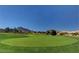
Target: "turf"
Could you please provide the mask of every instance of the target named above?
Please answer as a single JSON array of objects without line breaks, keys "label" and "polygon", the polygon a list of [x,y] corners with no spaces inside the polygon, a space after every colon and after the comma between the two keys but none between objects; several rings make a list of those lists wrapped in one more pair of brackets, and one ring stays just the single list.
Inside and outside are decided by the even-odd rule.
[{"label": "turf", "polygon": [[70,37],[66,37],[62,36],[64,37],[60,36],[54,36],[40,35],[36,35],[30,36],[29,34],[29,37],[19,38],[14,38],[1,41],[2,44],[4,44],[12,46],[16,46],[29,47],[49,47],[58,46],[62,46],[72,44],[76,42],[77,42],[77,40],[72,38],[72,40]]},{"label": "turf", "polygon": [[21,53],[20,52],[22,53],[25,52],[23,53],[28,52],[33,52],[37,53],[40,52],[38,53],[42,52],[46,53],[47,52],[51,52],[49,53],[56,52],[56,53],[60,52],[64,53],[65,52],[79,52],[79,38],[77,37],[72,37],[58,36],[44,35],[40,34],[38,35],[34,35],[20,34],[6,33],[1,33],[0,36],[0,52],[11,52],[9,53],[14,52],[16,53],[17,52]]}]

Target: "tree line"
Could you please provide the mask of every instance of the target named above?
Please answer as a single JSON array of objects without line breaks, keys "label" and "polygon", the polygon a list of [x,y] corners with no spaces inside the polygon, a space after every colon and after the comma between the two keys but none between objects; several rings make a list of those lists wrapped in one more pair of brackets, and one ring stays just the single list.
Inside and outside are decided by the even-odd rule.
[{"label": "tree line", "polygon": [[53,35],[57,35],[57,31],[55,30],[46,30],[48,31],[43,32],[45,31],[37,31],[39,32],[34,31],[34,33],[41,34]]},{"label": "tree line", "polygon": [[34,31],[21,27],[9,28],[11,27],[7,27],[4,29],[0,29],[0,32],[11,33],[9,32],[14,33],[36,33],[34,34],[38,33],[36,34],[42,34],[53,35],[57,35],[57,31],[55,30],[48,30],[44,32],[42,31]]}]

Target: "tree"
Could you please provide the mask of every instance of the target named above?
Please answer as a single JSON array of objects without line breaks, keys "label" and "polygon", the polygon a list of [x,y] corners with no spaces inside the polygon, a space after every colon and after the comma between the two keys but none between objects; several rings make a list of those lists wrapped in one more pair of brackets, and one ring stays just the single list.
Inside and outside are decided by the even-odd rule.
[{"label": "tree", "polygon": [[79,33],[77,32],[73,33],[70,33],[74,36],[75,36],[79,35]]},{"label": "tree", "polygon": [[58,35],[68,35],[68,33],[66,32],[59,32]]},{"label": "tree", "polygon": [[50,34],[50,33],[49,29],[46,33],[46,34]]},{"label": "tree", "polygon": [[5,27],[5,32],[9,32],[10,30],[10,28],[8,26],[6,29]]},{"label": "tree", "polygon": [[56,35],[57,34],[56,30],[48,30],[46,33],[50,35]]},{"label": "tree", "polygon": [[14,27],[13,31],[14,33],[18,33],[19,32],[16,27],[15,29]]}]

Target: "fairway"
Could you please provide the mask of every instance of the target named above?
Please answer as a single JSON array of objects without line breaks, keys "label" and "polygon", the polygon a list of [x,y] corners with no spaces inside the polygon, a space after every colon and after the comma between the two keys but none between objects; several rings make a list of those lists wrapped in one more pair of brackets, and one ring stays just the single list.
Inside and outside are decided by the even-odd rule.
[{"label": "fairway", "polygon": [[79,40],[78,36],[76,39],[76,37],[72,37],[60,36],[56,36],[46,35],[42,34],[44,35],[40,34],[36,35],[32,34],[34,35],[30,34],[29,35],[25,34],[19,34],[7,33],[3,33],[1,34],[0,35],[0,52],[77,52],[75,51],[79,52],[79,42],[78,38]]},{"label": "fairway", "polygon": [[12,38],[4,40],[1,41],[2,44],[4,44],[12,46],[16,46],[29,47],[49,47],[58,46],[62,46],[72,44],[76,42],[77,42],[77,40],[73,38],[69,37],[60,36],[56,36],[42,35],[28,35],[28,36],[21,38]]}]

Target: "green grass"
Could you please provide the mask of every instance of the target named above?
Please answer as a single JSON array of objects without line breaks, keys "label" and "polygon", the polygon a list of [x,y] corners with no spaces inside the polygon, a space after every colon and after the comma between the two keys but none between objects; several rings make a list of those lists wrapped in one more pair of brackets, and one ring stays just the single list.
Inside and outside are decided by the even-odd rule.
[{"label": "green grass", "polygon": [[16,46],[29,47],[49,47],[58,46],[62,46],[72,44],[78,41],[78,40],[72,38],[72,40],[70,37],[66,37],[62,36],[64,37],[60,36],[54,36],[40,35],[35,35],[31,36],[29,35],[28,37],[20,38],[14,38],[1,41],[2,44],[4,44],[12,46]]},{"label": "green grass", "polygon": [[45,53],[46,52],[52,53],[53,52],[59,53],[57,52],[63,52],[61,53],[68,52],[79,52],[79,37],[72,37],[58,36],[45,35],[41,34],[40,36],[40,34],[36,35],[30,35],[32,34],[26,35],[28,34],[24,35],[26,34],[20,34],[6,33],[1,33],[0,36],[0,52],[11,52],[9,53],[13,52],[17,53],[18,51],[18,53],[22,52],[20,53],[25,52],[36,52],[34,53],[40,52],[38,53],[43,52]]}]

